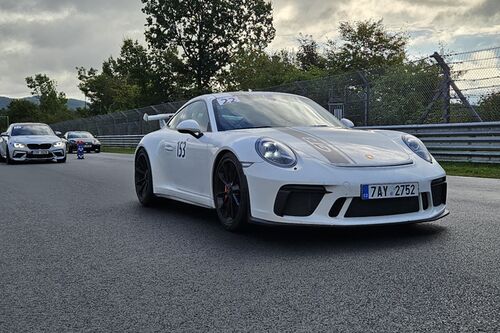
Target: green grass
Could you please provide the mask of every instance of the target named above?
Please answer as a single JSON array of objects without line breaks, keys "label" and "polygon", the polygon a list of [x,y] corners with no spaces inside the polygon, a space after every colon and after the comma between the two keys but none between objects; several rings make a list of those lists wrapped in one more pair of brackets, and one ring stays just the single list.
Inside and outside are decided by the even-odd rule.
[{"label": "green grass", "polygon": [[101,149],[102,152],[113,153],[132,154],[136,153],[135,152],[135,148],[123,147],[104,147],[104,145]]},{"label": "green grass", "polygon": [[476,177],[491,178],[500,178],[500,164],[477,163],[457,162],[439,162],[442,167],[446,170],[447,175],[458,176]]},{"label": "green grass", "polygon": [[[440,162],[440,164],[446,171],[447,175],[454,176],[482,177],[485,178],[500,178],[500,164],[477,163],[457,162]],[[111,153],[134,154],[135,152],[135,148],[102,147],[102,151]]]}]

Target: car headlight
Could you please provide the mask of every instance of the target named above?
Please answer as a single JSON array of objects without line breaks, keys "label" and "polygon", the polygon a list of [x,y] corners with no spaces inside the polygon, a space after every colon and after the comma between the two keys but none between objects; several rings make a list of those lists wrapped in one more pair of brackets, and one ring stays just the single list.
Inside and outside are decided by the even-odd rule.
[{"label": "car headlight", "polygon": [[99,144],[101,143],[97,140],[94,140],[94,144]]},{"label": "car headlight", "polygon": [[421,140],[412,135],[407,134],[402,136],[402,139],[407,146],[417,155],[423,159],[430,163],[432,163],[432,157],[431,155]]},{"label": "car headlight", "polygon": [[60,148],[64,146],[64,143],[61,141],[55,143],[52,145],[56,148]]},{"label": "car headlight", "polygon": [[15,148],[25,148],[26,146],[25,144],[19,143],[14,143],[13,146]]},{"label": "car headlight", "polygon": [[297,161],[296,155],[293,150],[284,144],[269,138],[262,138],[256,141],[256,150],[259,155],[265,160],[270,163],[277,166],[284,167],[291,167],[295,165]]},{"label": "car headlight", "polygon": [[69,143],[74,144],[77,142],[74,140],[69,140]]}]

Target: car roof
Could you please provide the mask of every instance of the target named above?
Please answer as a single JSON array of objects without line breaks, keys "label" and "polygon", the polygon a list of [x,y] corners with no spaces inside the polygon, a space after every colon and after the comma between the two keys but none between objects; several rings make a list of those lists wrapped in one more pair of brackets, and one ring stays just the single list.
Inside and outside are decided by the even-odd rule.
[{"label": "car roof", "polygon": [[280,92],[264,91],[233,91],[231,92],[224,92],[212,93],[199,96],[193,99],[203,98],[208,99],[214,99],[222,97],[226,97],[232,95],[260,95],[264,94],[283,95],[293,96],[300,97],[304,97],[299,95],[287,93]]},{"label": "car roof", "polygon": [[41,125],[48,126],[47,124],[43,123],[33,123],[27,122],[25,123],[14,123],[10,124],[13,126],[17,126],[34,125]]}]

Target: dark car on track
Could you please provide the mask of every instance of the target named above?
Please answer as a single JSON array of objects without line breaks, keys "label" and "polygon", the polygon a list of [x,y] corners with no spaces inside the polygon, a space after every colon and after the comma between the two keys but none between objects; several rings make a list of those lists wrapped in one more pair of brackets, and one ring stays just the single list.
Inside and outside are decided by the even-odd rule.
[{"label": "dark car on track", "polygon": [[72,131],[64,133],[64,137],[67,141],[68,153],[72,153],[72,152],[77,150],[77,145],[79,141],[83,141],[85,152],[89,152],[93,151],[99,153],[101,149],[101,144],[98,139],[95,138],[91,133],[84,131]]}]

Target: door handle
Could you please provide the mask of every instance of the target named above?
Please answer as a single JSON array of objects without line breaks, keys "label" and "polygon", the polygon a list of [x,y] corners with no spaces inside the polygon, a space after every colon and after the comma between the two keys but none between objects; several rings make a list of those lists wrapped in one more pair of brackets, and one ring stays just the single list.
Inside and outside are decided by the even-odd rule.
[{"label": "door handle", "polygon": [[172,151],[174,150],[174,146],[169,144],[165,144],[164,147],[164,149],[168,151]]}]

